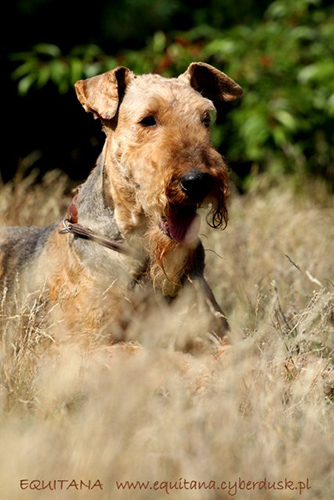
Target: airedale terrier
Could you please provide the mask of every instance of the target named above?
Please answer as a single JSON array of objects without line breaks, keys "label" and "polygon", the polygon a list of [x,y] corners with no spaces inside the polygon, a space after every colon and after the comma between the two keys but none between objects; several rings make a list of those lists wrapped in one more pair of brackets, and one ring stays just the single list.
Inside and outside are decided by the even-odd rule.
[{"label": "airedale terrier", "polygon": [[147,287],[158,291],[171,302],[185,285],[194,286],[213,317],[211,331],[219,337],[225,336],[226,321],[204,276],[204,250],[199,237],[200,217],[196,209],[207,206],[207,223],[214,228],[225,226],[227,222],[228,170],[221,156],[213,148],[210,139],[210,118],[215,112],[214,101],[232,101],[242,95],[242,88],[225,74],[210,65],[198,62],[190,64],[186,72],[175,78],[165,78],[155,74],[136,75],[123,66],[101,75],[78,81],[75,86],[78,98],[85,109],[101,120],[106,137],[104,147],[95,167],[72,201],[64,221],[45,228],[4,228],[0,234],[0,292],[7,307],[40,297],[52,312],[53,323],[59,323],[66,334],[97,331],[106,323],[118,325],[118,334],[110,327],[111,337],[120,338],[119,333],[125,327],[124,304],[135,308]]}]

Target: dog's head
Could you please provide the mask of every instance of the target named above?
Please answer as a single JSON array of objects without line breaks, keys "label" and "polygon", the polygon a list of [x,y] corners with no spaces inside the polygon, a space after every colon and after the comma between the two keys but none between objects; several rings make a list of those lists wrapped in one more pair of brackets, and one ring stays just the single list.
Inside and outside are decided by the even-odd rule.
[{"label": "dog's head", "polygon": [[85,109],[101,119],[110,138],[110,147],[106,151],[106,164],[113,163],[112,183],[118,184],[117,193],[127,191],[126,202],[130,213],[129,200],[133,200],[133,208],[137,214],[141,212],[161,229],[165,235],[179,243],[189,244],[195,238],[199,222],[196,209],[204,204],[211,207],[207,220],[212,227],[219,227],[227,224],[226,200],[228,191],[227,180],[227,169],[221,157],[212,147],[209,136],[211,119],[215,112],[214,101],[232,101],[242,94],[242,89],[229,77],[215,68],[205,63],[192,63],[185,72],[176,79],[168,79],[155,75],[135,76],[128,68],[120,67],[101,75],[77,82],[76,89],[78,97]]}]

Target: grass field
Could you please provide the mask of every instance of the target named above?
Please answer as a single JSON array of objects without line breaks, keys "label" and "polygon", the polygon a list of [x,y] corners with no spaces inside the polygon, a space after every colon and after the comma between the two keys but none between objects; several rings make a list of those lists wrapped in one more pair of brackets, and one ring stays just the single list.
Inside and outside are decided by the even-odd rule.
[{"label": "grass field", "polygon": [[[6,337],[8,323],[14,323],[22,339],[21,348],[15,350],[10,338],[3,342],[1,355],[0,417],[0,500],[43,499],[144,499],[203,500],[237,498],[243,500],[334,499],[334,383],[333,360],[334,338],[334,202],[318,183],[297,188],[286,180],[276,185],[263,178],[244,196],[232,193],[230,205],[230,224],[224,232],[204,229],[203,241],[207,252],[207,277],[231,324],[231,344],[218,358],[210,355],[192,356],[159,347],[159,335],[178,335],[178,324],[172,315],[162,315],[152,310],[140,328],[145,335],[145,348],[138,348],[133,355],[97,348],[89,351],[61,345],[51,351],[38,342],[44,332],[34,322],[34,310],[28,311],[32,322],[23,330],[19,318],[3,318]],[[36,186],[31,178],[0,186],[0,224],[43,225],[58,219],[65,211],[70,198],[67,179],[54,171]],[[127,481],[144,483],[131,489]]]}]

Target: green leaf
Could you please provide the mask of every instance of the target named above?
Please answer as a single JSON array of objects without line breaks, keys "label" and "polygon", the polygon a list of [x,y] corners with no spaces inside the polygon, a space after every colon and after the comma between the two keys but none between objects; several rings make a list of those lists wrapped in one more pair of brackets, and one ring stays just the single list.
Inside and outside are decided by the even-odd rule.
[{"label": "green leaf", "polygon": [[118,64],[116,59],[112,57],[106,57],[104,60],[103,65],[103,69],[104,71],[108,71],[116,67]]},{"label": "green leaf", "polygon": [[214,55],[214,56],[218,56],[222,58],[227,57],[229,58],[237,52],[238,46],[235,40],[225,39],[221,39],[219,40],[215,40],[206,45],[204,52],[207,57]]},{"label": "green leaf", "polygon": [[49,63],[50,73],[50,77],[55,84],[59,87],[61,84],[64,78],[70,79],[69,78],[69,69],[67,65],[62,61],[55,59]]},{"label": "green leaf", "polygon": [[155,53],[159,53],[159,54],[163,52],[166,46],[166,37],[164,33],[160,31],[160,32],[155,33],[154,38],[153,36],[152,48]]},{"label": "green leaf", "polygon": [[46,85],[46,84],[49,80],[51,75],[51,73],[49,65],[46,64],[42,66],[38,69],[37,84],[38,88],[41,88]]},{"label": "green leaf", "polygon": [[36,75],[34,73],[30,73],[19,81],[18,86],[18,91],[19,95],[23,96],[26,95],[29,90],[34,83],[36,79]]},{"label": "green leaf", "polygon": [[274,114],[275,119],[279,122],[288,130],[292,132],[296,131],[298,127],[297,121],[294,116],[287,111],[285,110],[276,110]]},{"label": "green leaf", "polygon": [[82,60],[76,57],[72,57],[68,59],[70,69],[71,77],[71,83],[73,84],[78,80],[83,77],[84,71],[84,64]]},{"label": "green leaf", "polygon": [[102,70],[102,66],[100,62],[94,62],[96,63],[87,64],[85,65],[84,70],[84,74],[87,78],[98,75],[101,71]]},{"label": "green leaf", "polygon": [[37,62],[38,61],[34,58],[33,58],[21,65],[12,73],[12,77],[13,79],[17,79],[27,74],[31,73],[32,70],[36,68]]},{"label": "green leaf", "polygon": [[36,45],[32,48],[38,53],[41,54],[48,55],[55,58],[61,56],[61,51],[59,47],[52,44],[40,43]]},{"label": "green leaf", "polygon": [[311,81],[314,82],[322,82],[326,85],[328,81],[331,81],[334,77],[334,62],[332,58],[330,59],[325,59],[315,63],[307,66],[300,70],[298,74],[298,80],[302,83],[307,83]]},{"label": "green leaf", "polygon": [[281,147],[287,143],[288,142],[286,134],[284,128],[281,126],[276,126],[272,131],[272,135],[276,145],[279,147]]}]

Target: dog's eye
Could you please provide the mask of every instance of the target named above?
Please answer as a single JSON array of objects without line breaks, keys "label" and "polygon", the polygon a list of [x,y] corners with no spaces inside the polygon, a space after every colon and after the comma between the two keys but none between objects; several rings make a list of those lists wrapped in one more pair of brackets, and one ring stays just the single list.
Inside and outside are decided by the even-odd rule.
[{"label": "dog's eye", "polygon": [[211,122],[211,117],[209,113],[207,113],[203,116],[202,121],[203,125],[207,128],[210,128]]},{"label": "dog's eye", "polygon": [[209,129],[211,125],[215,122],[216,116],[216,114],[214,110],[210,110],[206,112],[205,113],[202,117],[201,121],[204,126]]},{"label": "dog's eye", "polygon": [[156,121],[155,117],[153,115],[149,115],[149,116],[144,117],[139,123],[144,126],[147,127],[151,127],[155,126],[157,122]]}]

